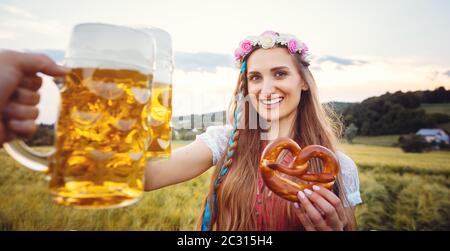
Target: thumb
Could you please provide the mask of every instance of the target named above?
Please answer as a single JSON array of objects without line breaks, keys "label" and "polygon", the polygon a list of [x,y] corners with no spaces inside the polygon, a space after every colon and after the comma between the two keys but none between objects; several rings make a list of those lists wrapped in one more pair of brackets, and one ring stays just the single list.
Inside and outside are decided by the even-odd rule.
[{"label": "thumb", "polygon": [[69,69],[65,67],[59,65],[55,63],[52,59],[47,56],[43,54],[31,53],[20,53],[18,59],[18,65],[24,74],[27,75],[33,74],[40,72],[52,76],[62,76],[69,73]]}]

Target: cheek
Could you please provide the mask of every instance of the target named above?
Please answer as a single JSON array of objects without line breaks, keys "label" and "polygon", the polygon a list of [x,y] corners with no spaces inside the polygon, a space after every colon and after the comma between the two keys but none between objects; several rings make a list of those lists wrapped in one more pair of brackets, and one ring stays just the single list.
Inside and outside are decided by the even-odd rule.
[{"label": "cheek", "polygon": [[248,98],[249,99],[251,104],[255,110],[258,110],[258,102],[256,96],[253,94],[249,93]]},{"label": "cheek", "polygon": [[260,88],[257,85],[251,84],[249,82],[248,87],[248,93],[250,94],[254,94],[255,96],[258,92]]},{"label": "cheek", "polygon": [[256,86],[249,85],[248,88],[248,97],[246,98],[250,99],[251,102],[254,107],[258,107],[256,106],[257,102],[257,93],[259,92],[259,88],[255,87]]},{"label": "cheek", "polygon": [[300,87],[296,88],[292,88],[292,84],[290,88],[285,88],[283,91],[287,97],[287,100],[286,105],[291,106],[296,106],[298,105],[300,101],[301,91],[302,91]]}]

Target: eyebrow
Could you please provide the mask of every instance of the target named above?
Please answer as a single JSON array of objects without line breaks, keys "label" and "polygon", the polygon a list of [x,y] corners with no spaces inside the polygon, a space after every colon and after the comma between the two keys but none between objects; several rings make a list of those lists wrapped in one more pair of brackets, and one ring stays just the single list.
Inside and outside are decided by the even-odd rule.
[{"label": "eyebrow", "polygon": [[[278,70],[289,69],[289,67],[285,66],[276,66],[278,67],[271,68],[270,71],[273,72]],[[250,74],[258,73],[258,71],[252,71],[250,72],[247,73]]]}]

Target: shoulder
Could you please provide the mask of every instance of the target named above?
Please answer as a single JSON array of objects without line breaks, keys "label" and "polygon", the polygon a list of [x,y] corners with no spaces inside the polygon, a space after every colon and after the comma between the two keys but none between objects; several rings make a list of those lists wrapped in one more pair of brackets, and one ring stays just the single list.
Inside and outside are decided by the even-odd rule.
[{"label": "shoulder", "polygon": [[228,138],[231,134],[232,129],[231,125],[225,124],[227,125],[223,125],[211,126],[207,127],[206,131],[196,136],[202,139],[213,140],[222,142],[224,139]]},{"label": "shoulder", "polygon": [[221,155],[225,150],[226,146],[232,130],[232,126],[228,124],[225,125],[209,126],[206,131],[196,136],[196,139],[202,140],[208,147],[212,151],[213,159],[213,165],[217,162]]},{"label": "shoulder", "polygon": [[207,127],[205,132],[206,134],[215,135],[219,135],[226,134],[232,131],[232,126],[228,124],[225,125],[216,125]]}]

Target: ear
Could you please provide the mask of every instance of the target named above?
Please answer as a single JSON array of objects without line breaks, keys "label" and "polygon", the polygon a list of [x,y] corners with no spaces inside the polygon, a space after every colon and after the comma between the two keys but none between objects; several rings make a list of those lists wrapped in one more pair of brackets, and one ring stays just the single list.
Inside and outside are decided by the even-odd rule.
[{"label": "ear", "polygon": [[301,90],[303,91],[307,91],[309,88],[306,82],[302,79],[300,85],[301,83]]}]

